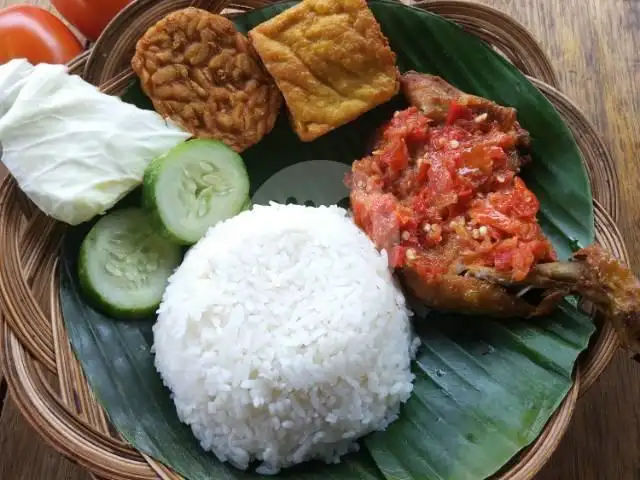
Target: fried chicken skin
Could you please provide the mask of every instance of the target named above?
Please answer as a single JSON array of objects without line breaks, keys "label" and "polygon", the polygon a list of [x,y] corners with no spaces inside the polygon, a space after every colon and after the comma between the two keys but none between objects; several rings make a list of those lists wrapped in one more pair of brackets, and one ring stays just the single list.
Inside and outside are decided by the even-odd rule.
[{"label": "fried chicken skin", "polygon": [[505,286],[543,289],[554,292],[561,292],[563,296],[570,294],[578,294],[589,300],[610,319],[620,335],[621,342],[635,352],[640,352],[640,282],[628,268],[622,265],[608,252],[597,245],[592,245],[574,252],[571,262],[557,262],[537,264],[523,280],[515,281],[507,275],[486,267],[470,267],[465,273],[486,282],[498,283]]},{"label": "fried chicken skin", "polygon": [[529,134],[518,123],[515,109],[501,106],[483,98],[464,93],[436,76],[407,72],[401,79],[402,90],[412,106],[398,113],[382,128],[372,153],[354,163],[347,179],[354,221],[365,231],[379,249],[385,249],[391,266],[397,270],[407,289],[427,305],[435,309],[500,317],[530,317],[549,313],[567,294],[578,294],[591,301],[612,321],[626,346],[640,353],[640,284],[634,275],[600,247],[594,245],[576,252],[571,262],[558,262],[555,251],[536,220],[540,203],[518,175],[521,166],[529,160],[521,154],[530,144]]}]

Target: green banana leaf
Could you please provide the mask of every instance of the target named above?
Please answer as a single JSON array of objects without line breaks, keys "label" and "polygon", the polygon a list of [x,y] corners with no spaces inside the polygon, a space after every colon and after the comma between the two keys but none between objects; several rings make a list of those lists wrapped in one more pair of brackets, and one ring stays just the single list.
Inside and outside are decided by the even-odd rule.
[{"label": "green banana leaf", "polygon": [[[488,318],[420,312],[416,321],[423,343],[413,367],[416,377],[414,393],[401,412],[401,417],[385,431],[364,438],[360,452],[346,456],[340,465],[310,463],[282,472],[279,477],[301,479],[421,479],[479,480],[491,475],[537,437],[570,388],[575,360],[588,343],[595,326],[567,300],[552,316],[534,321],[494,321]],[[439,74],[459,88],[517,108],[521,124],[532,134],[534,163],[527,167],[523,177],[541,201],[540,221],[561,256],[566,258],[576,244],[586,245],[593,241],[593,213],[590,187],[575,142],[553,107],[514,67],[473,36],[441,17],[385,0],[374,0],[369,3],[398,57],[399,68]],[[240,479],[259,478],[255,473],[244,473],[222,464],[201,449],[188,427],[179,422],[169,395],[153,366],[151,318],[135,322],[120,322],[94,311],[81,296],[76,273],[76,262],[80,244],[91,225],[82,225],[68,231],[61,255],[60,270],[61,279],[60,296],[66,327],[74,350],[90,384],[117,430],[131,444],[190,479]],[[271,134],[244,154],[252,185],[253,203],[272,201],[314,204],[345,203],[348,193],[341,181],[351,162],[365,153],[371,132],[405,102],[399,97],[312,143],[300,143],[282,114]],[[288,2],[236,17],[235,24],[244,32],[295,3]],[[152,108],[136,82],[123,98],[143,108]],[[135,192],[121,204],[138,202]]]}]

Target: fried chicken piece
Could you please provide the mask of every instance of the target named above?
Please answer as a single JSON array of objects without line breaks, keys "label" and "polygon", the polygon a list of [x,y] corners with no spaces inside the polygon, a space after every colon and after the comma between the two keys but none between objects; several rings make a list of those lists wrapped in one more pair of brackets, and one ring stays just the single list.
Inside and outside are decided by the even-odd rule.
[{"label": "fried chicken piece", "polygon": [[289,110],[292,126],[301,140],[311,141],[342,125],[346,124],[371,109],[387,101],[399,92],[399,72],[395,64],[396,58],[365,0],[305,0],[273,18],[262,23],[249,32],[249,38],[282,92]]},{"label": "fried chicken piece", "polygon": [[463,276],[452,274],[445,274],[436,280],[425,281],[416,270],[409,267],[402,270],[403,281],[413,294],[431,308],[438,310],[475,314],[483,314],[498,317],[529,317],[535,312],[536,307],[510,293],[506,289],[487,281],[469,276]]},{"label": "fried chicken piece", "polygon": [[608,252],[598,245],[592,245],[575,252],[570,262],[555,262],[538,264],[525,279],[516,282],[508,276],[491,268],[474,266],[463,272],[481,281],[513,287],[544,289],[550,291],[561,292],[563,296],[569,294],[577,294],[593,303],[612,323],[619,335],[622,344],[636,352],[640,352],[640,282],[628,268],[622,265]]},{"label": "fried chicken piece", "polygon": [[[521,128],[517,120],[517,113],[514,108],[501,106],[487,99],[464,93],[437,76],[408,71],[401,78],[402,91],[410,104],[416,106],[427,116],[438,122],[446,121],[452,103],[454,104],[468,107],[479,115],[486,115],[488,122],[496,121],[503,132],[512,132],[517,136],[517,147],[528,148],[530,144],[530,137],[527,131]],[[520,161],[529,159],[527,158],[519,158]]]},{"label": "fried chicken piece", "polygon": [[465,94],[438,77],[409,72],[401,78],[403,92],[413,106],[397,113],[382,130],[372,154],[355,162],[347,180],[354,220],[379,248],[387,251],[390,265],[395,268],[408,290],[430,307],[443,310],[500,317],[532,317],[549,313],[566,295],[577,294],[590,301],[608,317],[627,348],[640,353],[640,281],[600,246],[591,246],[576,252],[570,262],[558,262],[554,249],[537,222],[538,200],[517,175],[522,164],[522,149],[529,145],[529,134],[518,125],[515,109],[500,106],[486,99]]}]

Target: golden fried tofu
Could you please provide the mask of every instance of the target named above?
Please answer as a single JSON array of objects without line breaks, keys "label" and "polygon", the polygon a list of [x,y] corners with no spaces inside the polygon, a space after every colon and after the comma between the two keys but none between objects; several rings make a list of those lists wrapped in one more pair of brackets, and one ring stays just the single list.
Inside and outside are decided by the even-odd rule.
[{"label": "golden fried tofu", "polygon": [[387,101],[399,91],[399,73],[395,63],[396,58],[365,0],[305,0],[249,31],[249,38],[284,97],[289,110],[294,129],[302,141],[311,141],[332,130],[355,119],[367,111]]}]

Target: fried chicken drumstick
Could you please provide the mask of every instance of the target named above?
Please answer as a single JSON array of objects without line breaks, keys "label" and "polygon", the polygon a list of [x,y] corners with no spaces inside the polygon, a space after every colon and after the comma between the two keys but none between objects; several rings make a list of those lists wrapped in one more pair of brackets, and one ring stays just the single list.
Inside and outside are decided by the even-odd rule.
[{"label": "fried chicken drumstick", "polygon": [[387,251],[390,265],[395,268],[408,289],[428,306],[436,309],[501,317],[530,317],[548,313],[567,294],[578,294],[598,307],[614,325],[624,345],[635,353],[640,353],[640,281],[600,246],[593,245],[578,251],[569,262],[558,262],[554,249],[537,222],[539,202],[517,174],[530,159],[522,153],[530,144],[529,134],[518,124],[515,109],[501,106],[483,98],[464,93],[438,77],[409,71],[401,77],[403,92],[411,106],[399,112],[381,129],[372,154],[354,163],[347,180],[354,219],[378,247]]}]

